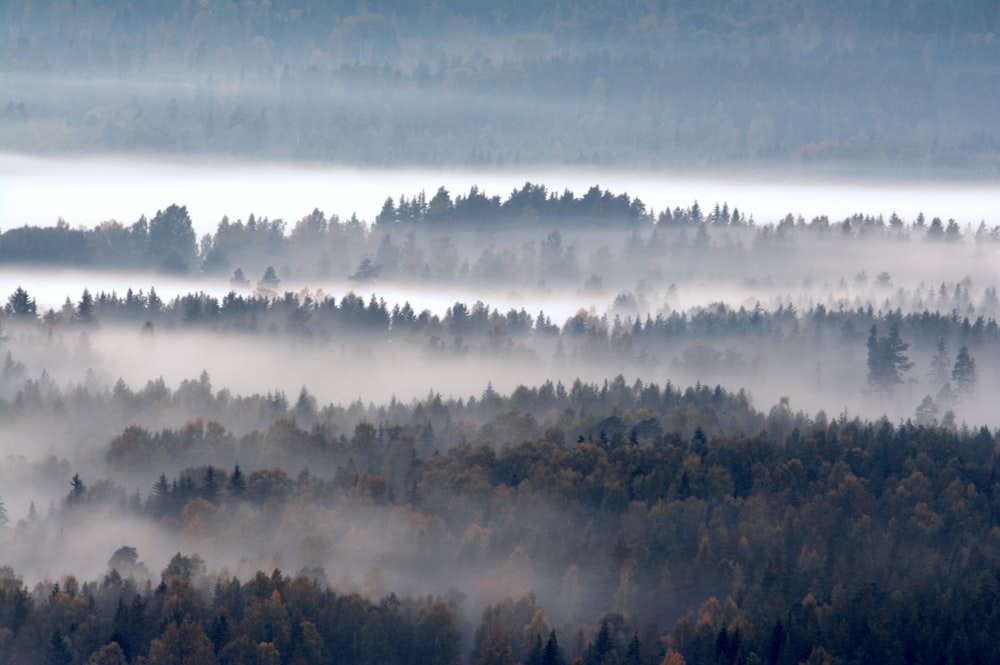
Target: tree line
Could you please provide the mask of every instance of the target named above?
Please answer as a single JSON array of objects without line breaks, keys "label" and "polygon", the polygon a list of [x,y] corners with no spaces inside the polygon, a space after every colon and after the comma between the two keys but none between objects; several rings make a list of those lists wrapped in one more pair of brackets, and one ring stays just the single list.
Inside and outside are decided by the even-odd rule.
[{"label": "tree line", "polygon": [[[946,246],[972,242],[987,247],[1000,243],[1000,226],[990,227],[982,220],[974,231],[954,219],[926,218],[922,213],[909,223],[894,213],[888,217],[857,213],[837,222],[821,215],[808,220],[790,214],[774,223],[759,224],[725,202],[704,210],[696,200],[691,206],[649,210],[640,199],[593,186],[580,198],[568,190],[558,194],[530,181],[504,199],[472,187],[468,194],[454,197],[442,186],[429,201],[424,193],[387,199],[371,225],[353,216],[345,221],[315,209],[289,227],[284,220],[249,215],[246,221],[222,218],[214,233],[197,238],[187,207],[173,204],[129,225],[111,219],[91,229],[73,228],[61,218],[53,227],[24,226],[5,230],[0,237],[0,257],[5,262],[184,274],[231,275],[234,285],[274,288],[284,277],[313,278],[351,278],[364,283],[381,278],[417,278],[425,281],[471,277],[487,283],[501,278],[577,282],[593,277],[581,263],[579,236],[598,229],[625,240],[623,261],[648,260],[654,256],[669,256],[682,265],[707,258],[729,262],[768,252],[788,252],[816,237],[828,242],[922,241]],[[505,245],[510,233],[529,233],[522,245]],[[466,247],[468,237],[476,237],[476,244]]]},{"label": "tree line", "polygon": [[[831,9],[797,1],[702,4],[686,2],[575,3],[571,8],[533,2],[502,12],[481,3],[294,3],[277,6],[260,2],[210,8],[173,2],[150,8],[137,3],[113,7],[96,4],[65,5],[21,0],[4,4],[4,19],[17,29],[3,45],[3,63],[12,75],[4,101],[4,144],[28,151],[219,153],[247,157],[380,165],[423,164],[513,165],[547,163],[731,168],[748,164],[850,165],[850,172],[871,164],[933,173],[974,172],[994,178],[998,140],[991,121],[998,114],[995,99],[982,93],[994,80],[999,18],[991,2],[868,5],[852,1]],[[73,88],[73,94],[46,93],[29,84],[32,76],[50,75]],[[893,105],[880,103],[886,89],[893,90]]]}]

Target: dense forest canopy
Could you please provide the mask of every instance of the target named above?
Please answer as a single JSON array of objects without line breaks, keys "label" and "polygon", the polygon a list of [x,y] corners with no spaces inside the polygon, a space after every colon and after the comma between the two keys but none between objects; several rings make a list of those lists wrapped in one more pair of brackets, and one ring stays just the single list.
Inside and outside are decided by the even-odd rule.
[{"label": "dense forest canopy", "polygon": [[[41,654],[64,654],[67,663],[111,651],[125,659],[167,663],[171,654],[198,648],[206,662],[245,662],[238,653],[266,650],[281,659],[454,663],[463,658],[463,625],[472,662],[659,662],[672,652],[684,662],[800,662],[811,657],[905,662],[903,653],[929,662],[957,652],[976,662],[995,658],[997,539],[996,433],[944,427],[803,416],[780,403],[765,415],[750,408],[744,396],[706,387],[685,389],[617,380],[605,385],[520,387],[507,397],[489,390],[465,403],[433,396],[412,405],[394,404],[360,416],[349,437],[330,428],[347,413],[317,408],[304,390],[295,406],[266,399],[273,419],[267,428],[238,438],[218,422],[199,420],[157,433],[129,426],[106,447],[105,459],[116,475],[162,457],[184,458],[194,465],[132,492],[110,479],[93,482],[76,473],[62,498],[41,512],[34,506],[3,538],[12,538],[7,555],[30,569],[29,557],[48,559],[68,540],[98,528],[108,561],[82,579],[72,575],[27,586],[10,568],[0,569],[4,653],[6,662],[33,662]],[[235,571],[207,566],[201,555],[176,553],[157,577],[132,545],[119,545],[113,531],[93,523],[104,516],[126,523],[148,522],[215,562],[231,551],[267,551],[270,563],[244,557]],[[195,390],[214,400],[207,376],[172,394],[116,388],[113,400],[143,400],[157,410]],[[54,460],[19,470],[58,478],[60,462]],[[442,451],[453,429],[463,430],[462,442]],[[288,563],[300,571],[289,577],[274,566]],[[452,586],[438,597],[424,595],[444,583]],[[339,570],[338,591],[323,590]],[[216,465],[235,456],[251,464]],[[495,661],[494,649],[512,656]]]}]

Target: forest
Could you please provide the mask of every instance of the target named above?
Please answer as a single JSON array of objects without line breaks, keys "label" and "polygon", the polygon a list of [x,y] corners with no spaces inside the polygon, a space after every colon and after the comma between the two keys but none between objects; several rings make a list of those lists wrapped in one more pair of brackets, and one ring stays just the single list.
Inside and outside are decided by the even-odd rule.
[{"label": "forest", "polygon": [[[5,357],[0,393],[5,442],[0,648],[7,663],[124,663],[242,663],[371,662],[511,663],[990,662],[997,654],[1000,510],[997,445],[1000,427],[991,408],[1000,360],[996,275],[1000,227],[858,214],[843,220],[788,218],[763,224],[727,204],[650,210],[638,199],[594,187],[580,197],[528,182],[505,198],[480,192],[389,197],[375,220],[344,219],[315,210],[292,225],[264,218],[222,222],[198,242],[185,206],[174,204],[130,225],[14,227],[0,236],[4,265],[117,273],[124,282],[154,286],[74,294],[47,305],[20,284],[8,295],[1,320]],[[487,304],[497,283],[601,303],[564,318]],[[483,299],[424,309],[378,295],[407,279],[431,289],[469,281]],[[167,276],[188,280],[196,289],[161,298],[154,285]],[[709,284],[708,303],[685,306],[684,292]],[[830,248],[870,261],[871,279],[856,261],[830,260]]]},{"label": "forest", "polygon": [[1000,663],[1000,214],[995,193],[1000,171],[1000,4],[989,0],[744,0],[414,1],[386,0],[5,0],[0,7],[0,664],[8,665],[288,665],[356,663],[471,665],[815,665]]},{"label": "forest", "polygon": [[689,0],[488,3],[484,2],[311,1],[111,2],[92,0],[8,0],[0,10],[8,35],[0,44],[0,138],[7,150],[44,154],[225,155],[241,160],[298,160],[379,166],[452,164],[517,168],[530,163],[722,170],[769,169],[845,174],[884,172],[995,180],[1000,170],[999,97],[988,92],[998,86],[1000,7],[990,0],[956,2],[748,0],[707,3]]}]

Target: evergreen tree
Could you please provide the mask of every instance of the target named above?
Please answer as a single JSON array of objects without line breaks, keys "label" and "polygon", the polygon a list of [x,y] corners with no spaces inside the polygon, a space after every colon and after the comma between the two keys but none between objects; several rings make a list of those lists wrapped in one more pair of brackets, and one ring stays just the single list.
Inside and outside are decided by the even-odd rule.
[{"label": "evergreen tree", "polygon": [[229,494],[234,497],[241,498],[245,495],[246,489],[246,481],[242,473],[238,464],[236,464],[233,473],[230,477],[229,482]]},{"label": "evergreen tree", "polygon": [[388,197],[385,201],[380,212],[375,219],[376,225],[383,226],[387,226],[397,221],[397,212],[392,197]]},{"label": "evergreen tree", "polygon": [[939,410],[938,406],[931,395],[926,395],[916,409],[915,418],[915,422],[919,425],[928,426],[936,424],[937,420],[937,414]]},{"label": "evergreen tree", "polygon": [[203,478],[202,495],[207,501],[214,503],[217,501],[218,495],[218,485],[215,479],[214,467],[209,466],[206,471]]},{"label": "evergreen tree", "polygon": [[625,665],[641,665],[642,661],[641,656],[641,646],[638,634],[639,633],[635,632],[632,639],[629,644],[624,658],[622,662]]},{"label": "evergreen tree", "polygon": [[85,288],[82,293],[81,298],[76,307],[75,317],[78,322],[85,324],[91,324],[94,320],[94,302],[92,294]]},{"label": "evergreen tree", "polygon": [[969,353],[967,346],[963,345],[958,354],[951,375],[960,393],[969,393],[975,385],[976,379],[975,361]]},{"label": "evergreen tree", "polygon": [[887,336],[879,337],[876,324],[872,325],[867,342],[868,354],[867,364],[869,370],[867,380],[872,389],[882,392],[891,393],[894,387],[903,382],[902,375],[914,365],[908,359],[904,352],[909,348],[908,344],[902,341],[899,333],[898,324],[893,323]]},{"label": "evergreen tree", "polygon": [[949,378],[949,369],[952,363],[948,357],[945,341],[942,337],[937,343],[935,349],[935,353],[931,361],[930,379],[931,379],[933,386],[942,386]]},{"label": "evergreen tree", "polygon": [[72,665],[75,659],[70,645],[68,639],[64,636],[60,630],[57,629],[52,632],[48,650],[48,663],[51,665]]},{"label": "evergreen tree", "polygon": [[29,296],[28,292],[21,287],[19,285],[8,299],[6,306],[4,308],[5,313],[21,319],[35,319],[37,315],[37,308],[35,299]]},{"label": "evergreen tree", "polygon": [[166,477],[165,474],[161,474],[154,485],[152,500],[152,506],[154,515],[159,516],[165,515],[168,511],[171,492],[171,486]]},{"label": "evergreen tree", "polygon": [[554,629],[550,633],[546,642],[544,656],[544,665],[564,665],[565,661]]},{"label": "evergreen tree", "polygon": [[67,498],[70,503],[77,503],[82,501],[86,488],[78,473],[71,478],[71,490]]},{"label": "evergreen tree", "polygon": [[273,266],[268,266],[258,283],[258,287],[276,289],[281,281],[276,272]]}]

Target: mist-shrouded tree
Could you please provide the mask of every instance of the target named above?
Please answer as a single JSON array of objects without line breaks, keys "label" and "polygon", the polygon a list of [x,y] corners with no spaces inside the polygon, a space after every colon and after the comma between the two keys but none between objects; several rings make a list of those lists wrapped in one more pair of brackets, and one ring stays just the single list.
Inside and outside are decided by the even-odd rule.
[{"label": "mist-shrouded tree", "polygon": [[218,484],[215,478],[215,472],[213,466],[208,466],[203,477],[202,484],[202,494],[203,498],[212,503],[216,503],[218,498]]},{"label": "mist-shrouded tree", "polygon": [[70,484],[71,484],[71,490],[66,500],[70,503],[79,503],[83,499],[86,489],[84,484],[78,473],[72,477]]},{"label": "mist-shrouded tree", "polygon": [[0,535],[3,535],[7,530],[9,523],[9,518],[2,498],[0,498]]},{"label": "mist-shrouded tree", "polygon": [[915,422],[919,425],[928,426],[936,424],[939,407],[931,395],[926,395],[916,409],[915,416]]},{"label": "mist-shrouded tree", "polygon": [[348,278],[353,281],[364,282],[372,281],[380,275],[382,268],[374,263],[369,257],[365,257],[361,262],[357,270]]},{"label": "mist-shrouded tree", "polygon": [[7,303],[4,308],[4,313],[19,320],[34,320],[37,316],[37,307],[35,299],[30,296],[27,291],[19,285],[15,290],[8,298]]},{"label": "mist-shrouded tree", "polygon": [[230,281],[230,285],[240,287],[248,285],[250,282],[245,276],[243,270],[240,268],[236,268]]},{"label": "mist-shrouded tree", "polygon": [[879,337],[877,327],[874,323],[871,327],[867,343],[868,353],[867,363],[869,372],[867,377],[869,385],[872,389],[880,392],[891,393],[895,386],[901,383],[903,374],[911,369],[913,364],[904,353],[909,347],[908,343],[903,342],[899,333],[898,324],[893,323],[887,336]]},{"label": "mist-shrouded tree", "polygon": [[122,546],[114,552],[108,563],[108,568],[117,569],[120,573],[124,570],[135,566],[138,560],[138,553],[136,548],[131,546]]},{"label": "mist-shrouded tree", "polygon": [[262,288],[267,288],[276,289],[281,281],[276,272],[273,266],[268,266],[258,283],[258,286]]},{"label": "mist-shrouded tree", "polygon": [[974,388],[976,381],[976,373],[975,362],[968,350],[967,346],[963,345],[959,351],[952,371],[951,376],[959,392],[964,393],[968,393]]},{"label": "mist-shrouded tree", "polygon": [[943,338],[940,338],[935,347],[935,353],[931,361],[930,378],[934,387],[942,386],[949,380],[950,374],[951,362],[948,356],[946,344]]},{"label": "mist-shrouded tree", "polygon": [[89,290],[85,288],[82,293],[81,298],[76,307],[75,316],[76,320],[83,324],[90,324],[94,322],[94,300],[92,295]]},{"label": "mist-shrouded tree", "polygon": [[186,207],[174,204],[158,212],[149,224],[149,253],[158,268],[166,272],[185,273],[197,264],[198,249],[194,229]]},{"label": "mist-shrouded tree", "polygon": [[246,480],[240,468],[239,464],[236,464],[232,473],[229,478],[228,489],[229,495],[240,500],[246,494]]},{"label": "mist-shrouded tree", "polygon": [[375,223],[379,226],[389,226],[397,221],[397,211],[392,197],[388,197],[383,204],[380,212],[376,217]]}]

